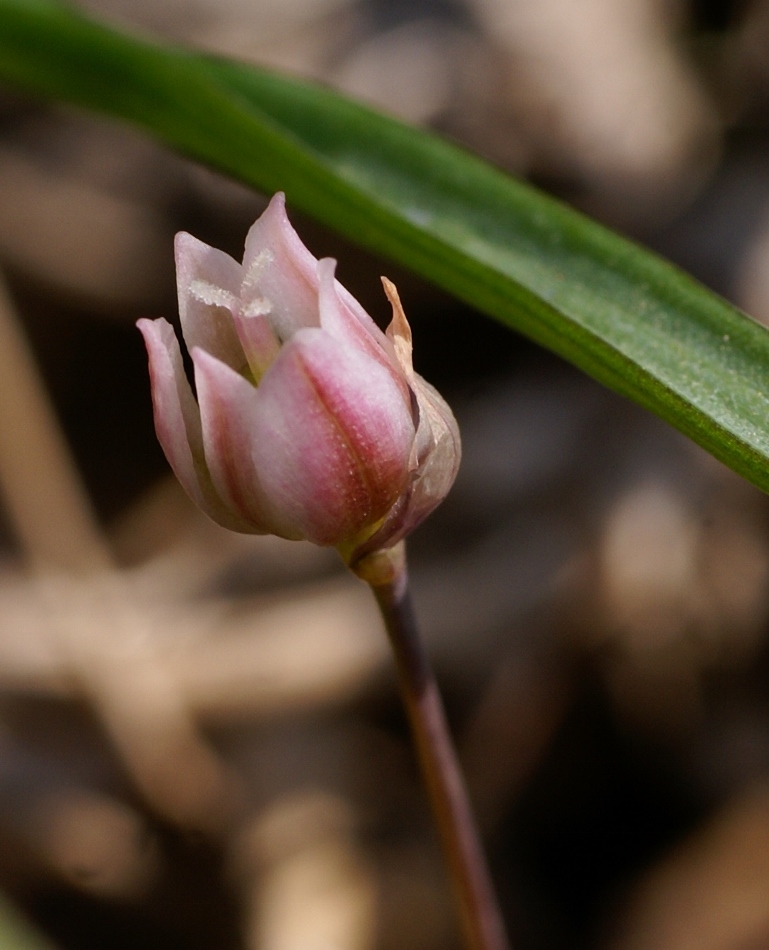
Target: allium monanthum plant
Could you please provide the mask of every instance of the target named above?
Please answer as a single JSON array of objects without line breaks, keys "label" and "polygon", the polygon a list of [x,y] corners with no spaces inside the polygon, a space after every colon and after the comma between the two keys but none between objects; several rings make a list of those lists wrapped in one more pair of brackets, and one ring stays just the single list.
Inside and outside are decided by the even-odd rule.
[{"label": "allium monanthum plant", "polygon": [[177,476],[194,501],[217,522],[236,531],[271,534],[338,547],[351,565],[372,551],[393,546],[437,507],[453,483],[460,459],[460,439],[454,416],[442,397],[412,370],[410,329],[392,284],[384,284],[394,311],[386,335],[334,276],[335,261],[316,259],[303,244],[286,217],[283,194],[277,194],[247,234],[243,263],[183,232],[176,236],[177,285],[182,332],[194,366],[197,404],[184,372],[179,345],[171,325],[162,319],[138,321],[148,349],[157,435]]},{"label": "allium monanthum plant", "polygon": [[168,460],[188,494],[212,519],[232,530],[306,540],[337,548],[347,564],[373,588],[393,647],[403,696],[458,901],[468,946],[474,950],[506,950],[506,938],[434,678],[418,634],[408,589],[404,538],[444,499],[456,476],[461,451],[457,422],[443,398],[413,370],[411,332],[394,285],[382,279],[394,314],[385,334],[334,276],[335,261],[316,259],[303,244],[286,217],[284,196],[278,193],[247,234],[243,263],[183,232],[176,237],[177,284],[182,333],[193,364],[197,400],[185,373],[180,346],[172,327],[165,319],[138,321],[148,350],[156,431]]}]

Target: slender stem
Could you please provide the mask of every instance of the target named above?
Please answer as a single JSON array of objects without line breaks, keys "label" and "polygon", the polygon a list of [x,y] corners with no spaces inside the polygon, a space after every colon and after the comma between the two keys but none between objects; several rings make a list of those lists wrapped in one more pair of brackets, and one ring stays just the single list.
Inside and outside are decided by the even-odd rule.
[{"label": "slender stem", "polygon": [[401,690],[423,774],[460,911],[469,950],[508,950],[509,946],[467,792],[450,735],[440,694],[423,644],[419,635],[409,589],[404,559],[391,577],[367,577],[378,602],[395,656]]}]

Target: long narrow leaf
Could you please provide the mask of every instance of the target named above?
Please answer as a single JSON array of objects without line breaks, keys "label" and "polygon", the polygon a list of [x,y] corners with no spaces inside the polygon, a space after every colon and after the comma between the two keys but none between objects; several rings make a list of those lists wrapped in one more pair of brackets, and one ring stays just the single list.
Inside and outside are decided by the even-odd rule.
[{"label": "long narrow leaf", "polygon": [[132,121],[183,152],[262,190],[286,190],[290,202],[363,244],[400,261],[484,311],[564,356],[599,380],[666,419],[762,489],[769,491],[769,333],[673,266],[566,207],[433,136],[398,123],[328,91],[253,68],[135,39],[96,23],[53,0],[0,0],[0,76],[29,90]]}]

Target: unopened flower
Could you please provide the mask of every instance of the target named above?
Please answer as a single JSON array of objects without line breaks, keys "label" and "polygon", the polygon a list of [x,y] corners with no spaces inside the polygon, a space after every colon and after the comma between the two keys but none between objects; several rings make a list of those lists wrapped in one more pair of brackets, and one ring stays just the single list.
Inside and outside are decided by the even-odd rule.
[{"label": "unopened flower", "polygon": [[176,237],[177,284],[182,331],[194,365],[197,403],[184,371],[179,344],[171,325],[163,319],[138,321],[148,349],[156,430],[169,462],[189,495],[215,521],[236,531],[273,534],[337,547],[351,566],[369,553],[394,545],[427,516],[446,495],[456,475],[461,451],[456,421],[441,396],[412,370],[410,330],[393,284],[383,280],[394,314],[386,336],[334,276],[335,261],[314,259],[286,218],[283,195],[278,193],[247,235],[243,264],[183,232]]}]

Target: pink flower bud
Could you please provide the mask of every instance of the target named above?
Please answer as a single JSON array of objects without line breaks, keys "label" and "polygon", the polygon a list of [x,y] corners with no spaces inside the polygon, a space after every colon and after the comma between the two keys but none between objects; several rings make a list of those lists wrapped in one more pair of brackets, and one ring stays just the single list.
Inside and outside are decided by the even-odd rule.
[{"label": "pink flower bud", "polygon": [[172,468],[191,498],[215,521],[233,530],[308,539],[318,544],[337,546],[348,564],[399,541],[437,506],[453,484],[460,458],[460,439],[455,419],[441,396],[412,370],[410,330],[393,285],[384,280],[394,317],[386,335],[335,278],[333,260],[317,261],[302,243],[286,217],[283,194],[277,194],[248,233],[242,264],[182,232],[176,238],[177,283],[182,331],[193,361],[197,403],[184,372],[179,344],[172,328],[164,319],[138,321],[148,350],[156,431]]}]

